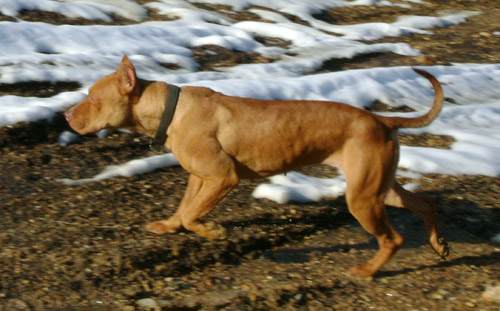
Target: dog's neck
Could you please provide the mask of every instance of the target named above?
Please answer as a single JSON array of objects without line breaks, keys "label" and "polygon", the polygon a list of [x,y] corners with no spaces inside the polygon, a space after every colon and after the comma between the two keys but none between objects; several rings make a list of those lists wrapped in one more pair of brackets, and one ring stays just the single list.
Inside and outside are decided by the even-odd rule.
[{"label": "dog's neck", "polygon": [[130,96],[131,114],[131,119],[132,127],[137,131],[148,136],[153,137],[160,123],[161,118],[164,111],[164,105],[168,92],[167,84],[165,82],[141,80],[138,80],[136,87]]}]

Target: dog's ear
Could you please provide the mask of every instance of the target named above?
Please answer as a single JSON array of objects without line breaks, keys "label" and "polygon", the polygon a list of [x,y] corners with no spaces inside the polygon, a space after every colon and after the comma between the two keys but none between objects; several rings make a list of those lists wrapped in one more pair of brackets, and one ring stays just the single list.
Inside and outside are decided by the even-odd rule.
[{"label": "dog's ear", "polygon": [[133,64],[126,55],[122,59],[122,60],[117,70],[117,72],[119,79],[120,87],[124,93],[128,94],[134,89],[136,82],[137,78],[135,68]]}]

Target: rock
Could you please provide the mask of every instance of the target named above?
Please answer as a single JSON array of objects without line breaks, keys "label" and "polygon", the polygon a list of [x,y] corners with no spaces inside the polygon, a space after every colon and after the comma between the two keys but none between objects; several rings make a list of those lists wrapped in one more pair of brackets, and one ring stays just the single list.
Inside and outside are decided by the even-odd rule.
[{"label": "rock", "polygon": [[488,38],[492,37],[492,34],[488,32],[480,32],[479,35],[483,37]]},{"label": "rock", "polygon": [[493,286],[487,287],[483,293],[482,294],[482,299],[491,302],[500,302],[500,285],[496,285],[498,286]]},{"label": "rock", "polygon": [[500,233],[497,234],[491,238],[491,241],[496,244],[500,244]]},{"label": "rock", "polygon": [[434,57],[426,55],[415,56],[415,60],[421,64],[430,65],[434,64],[436,61]]},{"label": "rock", "polygon": [[431,294],[430,298],[431,297],[433,299],[438,300],[442,300],[444,298],[442,294],[436,292],[436,293]]},{"label": "rock", "polygon": [[137,299],[136,304],[139,310],[144,311],[161,311],[161,307],[158,303],[157,301],[152,298],[144,298],[139,300],[138,301]]},{"label": "rock", "polygon": [[79,139],[79,135],[69,131],[65,131],[61,133],[58,138],[58,144],[62,146],[66,146],[73,143],[78,141]]},{"label": "rock", "polygon": [[20,311],[31,310],[29,306],[23,301],[19,299],[12,299],[8,300],[4,307],[4,310],[15,311]]},{"label": "rock", "polygon": [[157,300],[158,304],[160,305],[162,310],[182,310],[185,306],[186,310],[190,308],[175,300]]},{"label": "rock", "polygon": [[110,133],[110,131],[106,129],[105,129],[98,131],[96,134],[97,137],[99,138],[103,138],[107,137]]},{"label": "rock", "polygon": [[440,294],[444,296],[446,296],[450,293],[446,290],[444,289],[439,289],[438,292]]}]

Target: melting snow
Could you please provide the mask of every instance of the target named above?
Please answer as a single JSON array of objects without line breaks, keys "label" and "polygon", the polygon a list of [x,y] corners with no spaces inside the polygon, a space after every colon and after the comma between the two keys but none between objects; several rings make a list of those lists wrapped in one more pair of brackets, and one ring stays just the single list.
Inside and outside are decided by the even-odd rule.
[{"label": "melting snow", "polygon": [[[82,99],[92,81],[111,72],[124,54],[129,54],[142,78],[179,84],[207,86],[227,94],[259,98],[335,100],[366,107],[379,100],[392,106],[407,105],[418,112],[402,114],[409,117],[427,111],[432,101],[432,88],[426,80],[418,78],[408,67],[377,68],[317,74],[307,74],[321,67],[324,61],[333,58],[348,58],[371,53],[394,53],[411,56],[419,55],[419,51],[404,43],[368,43],[389,36],[399,36],[414,33],[431,33],[431,29],[465,22],[474,12],[452,12],[442,16],[404,16],[391,23],[364,23],[353,25],[331,25],[315,18],[315,14],[330,8],[357,5],[410,5],[420,0],[404,1],[358,0],[354,1],[332,0],[305,1],[299,0],[196,0],[200,3],[228,5],[235,10],[248,10],[271,22],[249,21],[235,21],[226,15],[202,9],[187,1],[173,0],[158,0],[141,5],[129,0],[84,1],[24,0],[2,0],[0,4],[1,14],[15,17],[23,10],[39,10],[58,13],[68,17],[110,21],[115,14],[139,22],[123,26],[80,26],[25,22],[0,22],[0,83],[13,83],[31,81],[75,81],[84,85],[80,91],[61,93],[50,98],[0,96],[0,126],[49,118]],[[399,174],[418,176],[423,173],[500,175],[500,87],[500,65],[455,64],[447,67],[439,66],[425,67],[443,83],[445,94],[454,104],[447,103],[440,116],[431,126],[423,129],[402,131],[415,134],[426,132],[455,137],[450,150],[402,146]],[[278,175],[271,178],[269,184],[260,185],[253,194],[260,198],[266,197],[279,202],[316,200],[341,194],[346,186],[343,178],[321,179],[290,172],[287,176]],[[233,50],[259,53],[273,59],[273,63],[240,65],[211,71],[198,71],[198,65],[192,56],[191,48],[211,43]],[[130,176],[177,164],[173,155],[167,154],[109,167],[94,177],[81,180],[63,180],[68,184],[79,184],[120,176]],[[291,42],[288,47],[268,47],[256,40],[256,36],[277,37]],[[144,22],[148,9],[155,9],[160,14],[175,16],[177,20],[161,22]],[[68,133],[61,133],[59,143],[66,146],[78,138]],[[306,25],[295,23],[288,18],[288,13],[305,21]],[[174,70],[161,67],[165,63],[176,63],[181,69]]]}]

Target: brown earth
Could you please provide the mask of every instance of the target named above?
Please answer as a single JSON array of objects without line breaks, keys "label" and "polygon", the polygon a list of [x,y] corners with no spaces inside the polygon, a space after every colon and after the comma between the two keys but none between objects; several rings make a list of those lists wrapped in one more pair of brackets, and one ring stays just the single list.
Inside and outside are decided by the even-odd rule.
[{"label": "brown earth", "polygon": [[482,0],[475,1],[467,0],[460,1],[427,1],[421,5],[413,4],[411,8],[361,6],[353,8],[336,8],[316,16],[325,21],[337,24],[354,24],[364,22],[395,22],[398,16],[409,15],[436,16],[458,10],[464,10],[480,12],[481,14],[467,18],[467,22],[457,25],[429,30],[433,34],[417,34],[401,37],[387,37],[380,40],[367,42],[367,43],[398,42],[404,42],[421,51],[421,56],[413,57],[390,54],[377,53],[365,55],[360,55],[352,59],[333,59],[325,63],[317,72],[336,70],[351,69],[382,66],[419,65],[448,65],[452,63],[496,63],[500,62],[499,48],[500,44],[500,36],[492,34],[496,31],[500,31],[499,17],[500,13],[500,7],[496,1]]},{"label": "brown earth", "polygon": [[[306,204],[281,204],[252,198],[251,193],[262,180],[242,182],[206,219],[220,223],[228,229],[229,239],[222,241],[208,241],[187,232],[157,237],[143,231],[144,223],[171,215],[180,201],[186,182],[186,173],[179,167],[167,168],[148,174],[127,178],[123,177],[72,187],[61,184],[58,178],[84,178],[99,173],[104,167],[149,155],[147,139],[131,134],[116,132],[105,138],[86,137],[67,147],[57,145],[57,136],[68,127],[60,115],[50,122],[42,121],[0,128],[0,310],[144,310],[140,306],[149,303],[164,310],[498,310],[499,304],[482,299],[481,295],[486,288],[500,284],[500,245],[493,244],[490,239],[500,232],[500,178],[480,176],[458,176],[428,175],[416,180],[404,178],[403,182],[420,184],[419,191],[438,204],[441,228],[454,250],[447,261],[440,260],[425,242],[421,221],[405,210],[389,209],[390,220],[406,238],[406,245],[387,266],[372,280],[353,279],[345,273],[349,267],[372,256],[376,248],[375,242],[348,213],[343,197]],[[428,1],[430,5],[415,5],[424,14],[434,15],[434,9],[467,7],[484,13],[461,25],[435,30],[433,36],[415,36],[393,39],[408,42],[441,62],[499,62],[498,37],[475,34],[500,30],[500,21],[492,18],[497,12],[493,1]],[[70,83],[49,84],[0,85],[0,95],[47,96],[79,87]],[[350,9],[338,11],[337,22],[359,22],[364,13],[375,21],[410,12],[404,8]],[[218,57],[200,50],[198,62],[207,70],[223,64],[264,61],[257,55],[244,55],[240,52],[220,51],[225,57]],[[359,59],[345,63],[336,69],[408,64],[407,58],[383,54],[371,59]],[[403,135],[403,144],[449,148],[453,138],[433,135]],[[334,176],[337,171],[323,166],[304,168],[305,173],[321,177]],[[373,107],[375,111],[388,110],[382,102]],[[398,111],[407,111],[409,107],[400,107]]]}]

